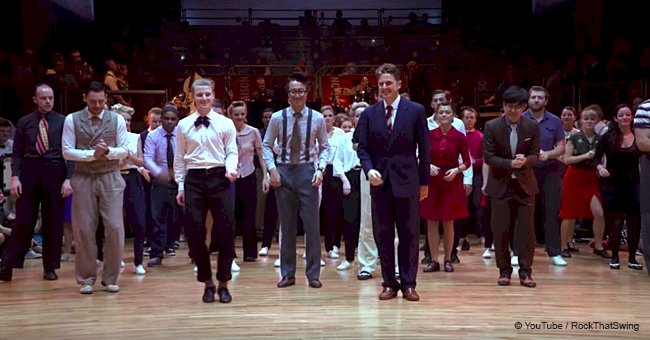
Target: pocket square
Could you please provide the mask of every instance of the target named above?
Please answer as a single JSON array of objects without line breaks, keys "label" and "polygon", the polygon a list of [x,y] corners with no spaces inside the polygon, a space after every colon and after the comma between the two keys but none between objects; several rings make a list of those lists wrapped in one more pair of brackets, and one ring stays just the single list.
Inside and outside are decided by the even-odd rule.
[{"label": "pocket square", "polygon": [[527,142],[525,141],[529,141],[533,138],[531,137],[527,138],[523,141]]}]

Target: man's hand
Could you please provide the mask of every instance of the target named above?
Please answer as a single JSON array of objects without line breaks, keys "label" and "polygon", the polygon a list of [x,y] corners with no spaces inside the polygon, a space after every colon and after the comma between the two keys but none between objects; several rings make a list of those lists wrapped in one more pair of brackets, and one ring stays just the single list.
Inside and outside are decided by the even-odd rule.
[{"label": "man's hand", "polygon": [[18,176],[12,176],[11,178],[10,191],[12,196],[16,198],[20,197],[22,193],[22,185],[20,181]]},{"label": "man's hand", "polygon": [[270,172],[270,176],[269,181],[270,185],[275,188],[280,187],[282,183],[281,182],[281,177],[277,169],[278,168],[274,168],[269,171]]},{"label": "man's hand", "polygon": [[225,176],[229,181],[234,182],[238,177],[238,173],[235,169],[234,171],[227,171]]},{"label": "man's hand", "polygon": [[378,186],[383,184],[383,180],[381,175],[377,170],[373,169],[370,169],[367,174],[369,181],[372,186]]},{"label": "man's hand", "polygon": [[185,204],[185,202],[184,191],[178,191],[176,198],[177,203],[181,206],[184,206]]},{"label": "man's hand", "polygon": [[517,169],[519,169],[523,167],[527,160],[523,154],[517,154],[515,159],[512,160],[512,168]]},{"label": "man's hand", "polygon": [[343,189],[343,193],[346,197],[347,196],[351,193],[351,185],[349,181],[345,176],[344,178],[342,187]]},{"label": "man's hand", "polygon": [[150,175],[150,171],[148,169],[142,168],[141,169],[143,170],[139,171],[141,175],[146,181],[146,182],[150,182],[151,180]]},{"label": "man's hand", "polygon": [[155,178],[161,182],[166,183],[170,182],[171,176],[167,170],[163,171]]},{"label": "man's hand", "polygon": [[430,176],[437,176],[440,170],[440,168],[432,164],[430,166]]},{"label": "man's hand", "polygon": [[107,155],[109,152],[108,146],[107,146],[103,140],[99,140],[101,141],[99,143],[95,145],[93,157],[96,159],[98,159],[103,156]]},{"label": "man's hand", "polygon": [[465,184],[463,185],[465,190],[466,196],[469,196],[473,189],[472,185],[470,184]]},{"label": "man's hand", "polygon": [[539,160],[542,161],[547,161],[549,158],[548,152],[544,151],[540,151]]},{"label": "man's hand", "polygon": [[589,159],[593,159],[595,156],[595,150],[591,150],[585,154],[588,160]]},{"label": "man's hand", "polygon": [[421,201],[428,197],[428,186],[420,186],[420,196],[419,200]]},{"label": "man's hand", "polygon": [[73,192],[73,190],[70,183],[70,179],[66,179],[63,183],[61,189],[61,193],[62,197],[66,197],[70,196]]},{"label": "man's hand", "polygon": [[323,175],[321,170],[316,170],[312,178],[312,186],[320,186],[323,180]]}]

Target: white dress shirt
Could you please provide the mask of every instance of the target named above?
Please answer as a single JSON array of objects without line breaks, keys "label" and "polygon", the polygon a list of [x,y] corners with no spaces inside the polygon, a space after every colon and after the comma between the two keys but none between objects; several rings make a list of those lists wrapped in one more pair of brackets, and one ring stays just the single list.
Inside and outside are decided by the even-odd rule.
[{"label": "white dress shirt", "polygon": [[207,129],[204,125],[194,126],[199,114],[195,112],[179,121],[177,129],[176,148],[174,156],[174,172],[179,191],[184,191],[184,182],[188,169],[208,169],[221,166],[225,166],[227,172],[233,172],[237,170],[238,162],[238,152],[236,140],[237,132],[232,120],[211,110],[207,115],[210,123]]},{"label": "white dress shirt", "polygon": [[[65,119],[62,137],[62,142],[63,156],[66,160],[73,161],[89,162],[95,160],[94,155],[94,149],[88,150],[80,149],[76,149],[76,136],[74,126],[73,115],[69,114]],[[116,143],[116,147],[108,147],[109,151],[105,158],[111,160],[118,160],[126,158],[128,154],[127,143],[127,132],[124,118],[120,115],[116,113],[117,122]],[[103,109],[99,116],[100,120],[103,120],[105,111]],[[91,116],[86,107],[83,112],[87,113],[89,118]]]},{"label": "white dress shirt", "polygon": [[[468,185],[473,185],[473,169],[470,165],[463,173],[463,184]],[[452,126],[466,136],[466,131],[463,121],[455,117],[454,117],[452,122]],[[435,129],[439,127],[438,122],[434,118],[435,114],[427,119],[427,123],[430,131]],[[461,156],[459,156],[459,164],[463,162]]]},{"label": "white dress shirt", "polygon": [[0,156],[2,156],[6,154],[12,154],[13,150],[13,141],[12,139],[8,139],[4,144],[5,145],[0,145]]},{"label": "white dress shirt", "polygon": [[[131,132],[127,132],[127,144],[128,156],[135,157],[141,159],[143,158],[142,151],[141,142],[139,134],[136,134]],[[136,169],[140,170],[140,168],[127,158],[120,161],[120,170]]]},{"label": "white dress shirt", "polygon": [[356,149],[354,150],[352,141],[353,133],[352,131],[345,134],[339,139],[339,144],[335,152],[335,156],[333,162],[333,175],[342,179],[342,176],[345,176],[345,173],[360,165],[360,161],[357,155]]},{"label": "white dress shirt", "polygon": [[328,138],[328,142],[330,146],[329,158],[327,163],[328,165],[332,165],[334,160],[336,150],[339,146],[341,142],[343,137],[346,135],[344,131],[338,127],[334,127],[332,133],[331,137]]}]

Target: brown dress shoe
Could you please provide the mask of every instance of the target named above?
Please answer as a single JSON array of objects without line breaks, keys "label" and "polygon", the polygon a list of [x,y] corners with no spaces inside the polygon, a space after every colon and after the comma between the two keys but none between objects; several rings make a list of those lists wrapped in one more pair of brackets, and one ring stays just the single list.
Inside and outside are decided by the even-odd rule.
[{"label": "brown dress shoe", "polygon": [[395,288],[389,287],[384,287],[382,291],[379,296],[379,300],[389,300],[394,298],[397,297],[397,291]]},{"label": "brown dress shoe", "polygon": [[410,287],[402,290],[402,294],[404,298],[405,298],[409,301],[418,301],[421,299],[420,298],[415,289],[416,288]]},{"label": "brown dress shoe", "polygon": [[278,288],[285,288],[289,286],[295,285],[295,277],[283,277],[282,279],[277,285]]},{"label": "brown dress shoe", "polygon": [[313,288],[320,288],[322,287],[322,283],[317,279],[316,279],[309,281],[309,286]]},{"label": "brown dress shoe", "polygon": [[536,282],[533,281],[532,277],[528,274],[520,274],[520,284],[523,286],[530,288],[535,288],[536,286]]},{"label": "brown dress shoe", "polygon": [[435,261],[431,261],[423,270],[425,272],[439,272],[440,270],[440,266],[439,262]]}]

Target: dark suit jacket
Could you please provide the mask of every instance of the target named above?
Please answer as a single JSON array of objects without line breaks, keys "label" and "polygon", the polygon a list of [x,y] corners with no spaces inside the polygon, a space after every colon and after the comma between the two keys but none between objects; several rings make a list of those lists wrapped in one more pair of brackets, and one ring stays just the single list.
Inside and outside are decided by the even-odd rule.
[{"label": "dark suit jacket", "polygon": [[419,195],[419,186],[427,186],[429,182],[429,139],[425,111],[422,105],[401,98],[390,136],[386,126],[385,109],[383,100],[365,110],[360,117],[356,132],[359,144],[357,150],[363,169],[366,174],[372,169],[380,171],[385,185],[389,184],[395,197],[411,197]]},{"label": "dark suit jacket", "polygon": [[490,166],[490,170],[486,190],[487,194],[495,198],[502,198],[506,192],[507,186],[513,172],[516,178],[526,193],[531,196],[535,195],[538,191],[538,185],[532,167],[537,161],[539,156],[540,132],[539,126],[537,122],[522,116],[518,130],[518,142],[516,150],[516,154],[522,154],[526,156],[527,161],[523,167],[519,169],[512,169],[511,162],[514,157],[511,152],[510,143],[510,130],[503,117],[499,117],[489,121],[485,126],[483,142],[484,152],[484,161]]}]

